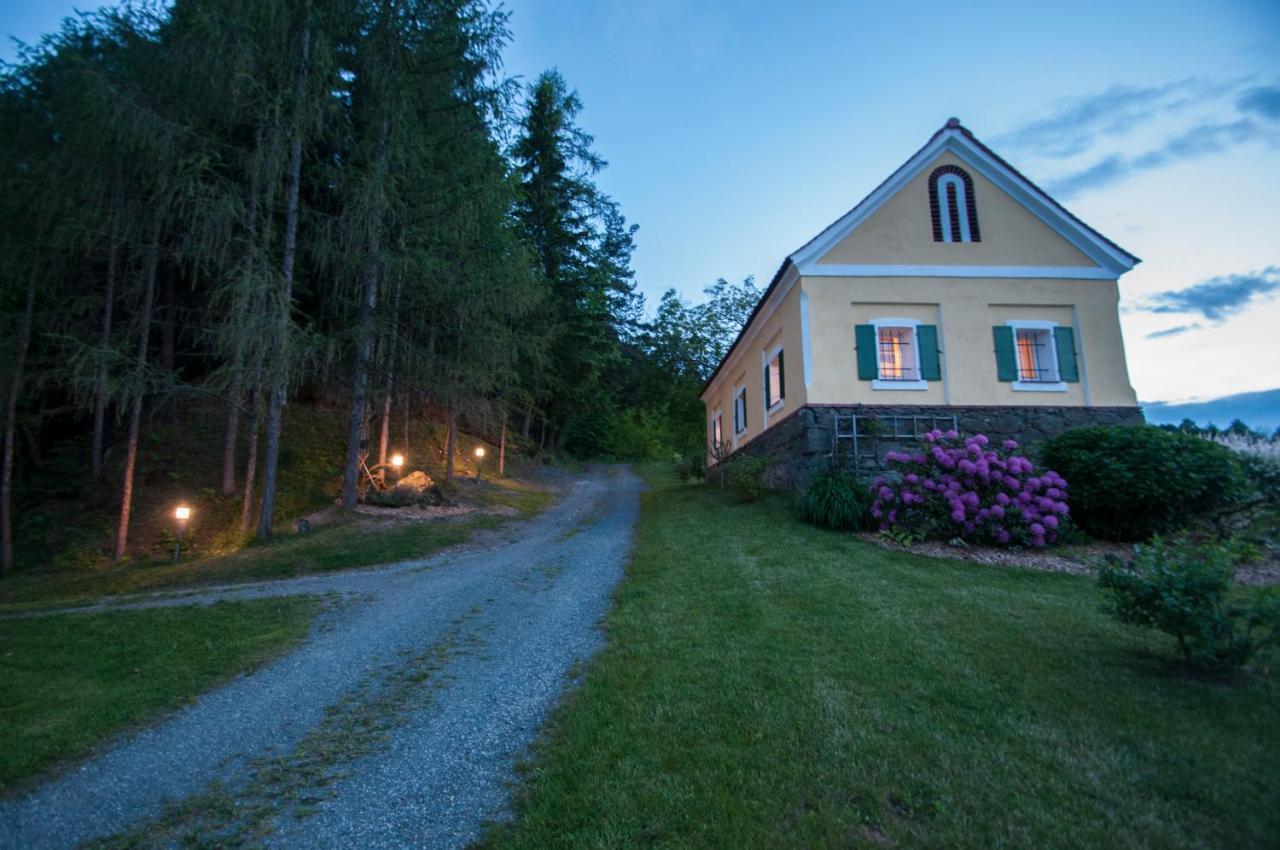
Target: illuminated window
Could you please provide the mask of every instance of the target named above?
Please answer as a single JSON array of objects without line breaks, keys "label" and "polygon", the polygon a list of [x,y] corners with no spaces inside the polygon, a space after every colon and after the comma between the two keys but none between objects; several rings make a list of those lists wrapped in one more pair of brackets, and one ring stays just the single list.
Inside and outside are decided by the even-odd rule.
[{"label": "illuminated window", "polygon": [[1019,328],[1015,333],[1018,369],[1018,380],[1024,382],[1055,383],[1059,380],[1056,360],[1054,356],[1052,332],[1048,329]]},{"label": "illuminated window", "polygon": [[981,241],[972,179],[968,173],[954,165],[939,166],[929,177],[928,188],[934,241],[952,243]]},{"label": "illuminated window", "polygon": [[712,423],[712,441],[714,446],[720,446],[724,441],[722,429],[722,417],[720,411],[716,411],[713,416]]},{"label": "illuminated window", "polygon": [[919,381],[919,372],[916,351],[916,329],[912,327],[894,327],[882,326],[878,328],[879,379],[883,381]]},{"label": "illuminated window", "polygon": [[1069,384],[1080,381],[1079,367],[1073,328],[1042,320],[1011,320],[995,329],[995,343],[997,374],[998,380],[1011,382],[1014,391],[1066,392]]}]

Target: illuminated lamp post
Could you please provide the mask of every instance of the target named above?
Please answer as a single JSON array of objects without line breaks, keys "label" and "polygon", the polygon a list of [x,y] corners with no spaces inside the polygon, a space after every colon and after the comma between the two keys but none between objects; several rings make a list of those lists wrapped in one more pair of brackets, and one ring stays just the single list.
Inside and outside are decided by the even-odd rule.
[{"label": "illuminated lamp post", "polygon": [[397,482],[401,474],[402,468],[405,462],[405,459],[403,455],[399,453],[394,453],[390,460],[390,464],[394,471]]},{"label": "illuminated lamp post", "polygon": [[477,482],[481,480],[483,461],[486,453],[484,446],[477,446],[474,452],[477,462],[475,479]]},{"label": "illuminated lamp post", "polygon": [[186,527],[191,516],[191,508],[185,504],[180,504],[174,508],[174,517],[176,521],[177,529],[175,544],[172,560],[173,564],[179,561],[182,538]]}]

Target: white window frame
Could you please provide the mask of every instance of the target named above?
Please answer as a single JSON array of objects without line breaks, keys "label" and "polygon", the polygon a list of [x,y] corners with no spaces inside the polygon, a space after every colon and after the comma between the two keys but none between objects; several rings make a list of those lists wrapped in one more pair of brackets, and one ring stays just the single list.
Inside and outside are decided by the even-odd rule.
[{"label": "white window frame", "polygon": [[1018,350],[1018,330],[1048,331],[1049,343],[1046,347],[1048,351],[1048,358],[1052,365],[1052,373],[1060,379],[1055,381],[1033,382],[1016,379],[1012,383],[1012,390],[1022,392],[1067,392],[1069,386],[1062,380],[1058,362],[1056,330],[1060,325],[1053,321],[1015,319],[1006,321],[1006,326],[1012,329],[1014,349],[1015,367],[1021,376],[1021,367]]},{"label": "white window frame", "polygon": [[[762,352],[763,363],[762,368],[762,397],[764,387],[769,386],[773,389],[773,382],[769,381],[766,376],[773,361],[783,351],[783,345],[779,344]],[[764,413],[767,421],[767,417],[785,406],[785,397],[780,396],[778,402],[770,406],[768,398],[763,398]],[[777,388],[781,390],[781,370]]]},{"label": "white window frame", "polygon": [[[746,404],[744,395],[746,390],[745,384],[741,384],[734,387],[732,399],[733,407],[735,412],[734,421],[733,446],[737,448],[739,437],[747,432],[746,421]],[[740,402],[742,415],[738,415],[739,406]],[[739,428],[740,419],[743,427]]]},{"label": "white window frame", "polygon": [[895,390],[920,391],[928,389],[928,382],[920,378],[921,372],[918,326],[923,323],[918,320],[899,317],[885,317],[871,320],[871,324],[875,331],[877,375],[879,375],[880,357],[879,341],[881,328],[910,329],[912,334],[911,348],[915,362],[913,369],[918,379],[911,381],[882,379],[878,377],[871,382],[872,390]]}]

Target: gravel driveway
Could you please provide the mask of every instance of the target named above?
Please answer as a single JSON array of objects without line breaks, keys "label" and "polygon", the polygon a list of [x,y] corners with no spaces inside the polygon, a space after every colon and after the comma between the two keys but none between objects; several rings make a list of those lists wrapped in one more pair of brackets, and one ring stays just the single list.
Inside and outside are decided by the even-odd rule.
[{"label": "gravel driveway", "polygon": [[573,481],[562,501],[535,520],[507,529],[485,546],[381,568],[214,590],[150,605],[298,594],[326,594],[336,601],[301,648],[250,675],[235,680],[161,723],[132,736],[25,797],[0,802],[0,848],[61,848],[92,841],[108,846],[174,846],[197,838],[212,845],[245,843],[273,847],[460,847],[480,837],[486,820],[505,816],[515,760],[525,751],[575,671],[603,642],[598,626],[622,572],[638,510],[639,479],[626,468],[594,470]]}]

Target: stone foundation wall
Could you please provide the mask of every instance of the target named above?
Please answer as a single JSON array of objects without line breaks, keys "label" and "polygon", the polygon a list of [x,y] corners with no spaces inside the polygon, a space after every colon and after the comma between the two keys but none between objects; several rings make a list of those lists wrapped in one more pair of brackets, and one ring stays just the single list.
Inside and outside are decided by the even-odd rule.
[{"label": "stone foundation wall", "polygon": [[997,443],[1011,438],[1033,456],[1040,445],[1052,436],[1077,427],[1093,425],[1141,425],[1145,423],[1139,407],[962,406],[836,406],[814,405],[804,407],[774,425],[728,459],[741,455],[774,457],[777,461],[765,472],[768,486],[779,489],[797,489],[806,486],[811,477],[834,462],[844,468],[873,471],[882,465],[884,456],[888,451],[910,451],[919,446],[919,441],[870,435],[859,438],[863,456],[857,460],[850,455],[851,440],[840,440],[841,453],[833,456],[836,417],[849,415],[886,420],[890,417],[923,416],[949,420],[953,415],[960,435],[984,434]]}]

